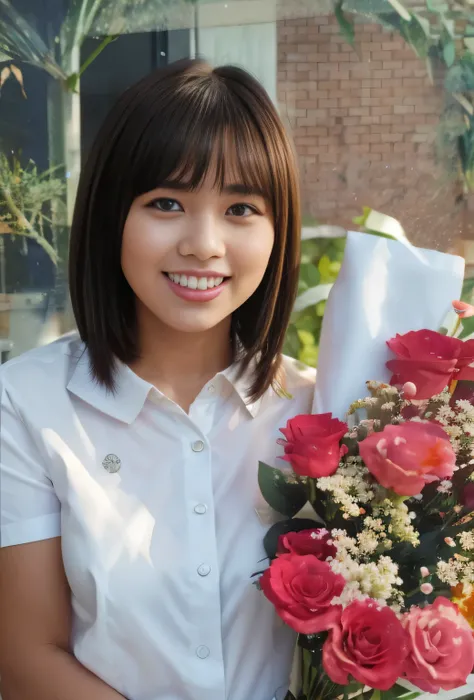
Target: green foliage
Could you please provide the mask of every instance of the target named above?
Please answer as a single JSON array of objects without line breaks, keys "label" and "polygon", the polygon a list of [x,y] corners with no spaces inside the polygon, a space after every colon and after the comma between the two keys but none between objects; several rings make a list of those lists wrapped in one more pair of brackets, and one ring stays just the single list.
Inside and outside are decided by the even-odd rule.
[{"label": "green foliage", "polygon": [[[474,278],[469,278],[464,280],[462,292],[461,296],[461,300],[469,304],[474,305]],[[474,316],[461,320],[462,330],[459,336],[462,339],[470,338],[474,333]]]},{"label": "green foliage", "polygon": [[425,0],[413,11],[404,6],[400,0],[341,0],[335,0],[334,12],[340,26],[342,35],[353,45],[354,24],[347,14],[362,15],[401,35],[418,57],[426,62],[428,75],[432,78],[435,66],[443,66],[445,75],[445,104],[440,118],[436,150],[439,159],[450,176],[461,181],[464,195],[474,190],[474,13],[471,3],[450,3],[444,0]]},{"label": "green foliage", "polygon": [[[27,19],[17,11],[10,0],[0,0],[0,62],[14,60],[28,63],[48,73],[61,82],[65,90],[75,91],[80,76],[105,47],[116,37],[110,28],[113,22],[117,27],[127,8],[138,3],[131,0],[72,0],[69,10],[60,30],[56,45],[49,46]],[[102,21],[102,27],[104,39],[86,60],[78,73],[70,73],[71,57],[75,50],[79,49],[94,26],[108,12],[110,16],[109,22]],[[127,22],[123,21],[120,26],[124,28]],[[141,0],[140,5],[145,1],[150,4],[149,0]]]},{"label": "green foliage", "polygon": [[289,480],[281,470],[269,466],[262,462],[259,462],[258,481],[260,490],[267,503],[275,510],[281,514],[290,517],[296,515],[306,503],[307,499],[306,491],[304,485],[300,482],[294,479]]},{"label": "green foliage", "polygon": [[[283,349],[284,353],[298,359],[306,365],[317,367],[319,342],[327,297],[332,286],[336,280],[341,267],[345,246],[345,238],[315,238],[302,240],[302,249],[298,295]],[[360,230],[368,234],[402,241],[406,239],[405,231],[397,220],[365,206],[361,215],[352,220]]]},{"label": "green foliage", "polygon": [[352,46],[355,40],[355,30],[353,22],[347,17],[343,10],[343,0],[337,0],[334,9],[335,15],[340,27],[341,33]]},{"label": "green foliage", "polygon": [[[302,241],[302,252],[297,304],[288,331],[284,348],[285,353],[298,359],[308,365],[315,367],[317,363],[319,342],[325,305],[330,286],[335,282],[341,266],[345,245],[345,238],[314,238]],[[304,308],[298,309],[298,304],[302,299]],[[312,298],[319,300],[312,304]],[[308,298],[308,305],[303,301]]]},{"label": "green foliage", "polygon": [[57,223],[61,223],[61,215],[65,219],[65,215],[63,199],[66,187],[64,181],[54,176],[59,168],[53,168],[43,172],[39,172],[34,162],[30,160],[26,167],[22,166],[19,158],[13,157],[11,163],[5,155],[0,152],[0,233],[19,236],[25,245],[28,239],[35,240],[48,254],[54,264],[58,264],[58,257],[56,249],[48,240],[47,231],[51,229],[53,212]]}]

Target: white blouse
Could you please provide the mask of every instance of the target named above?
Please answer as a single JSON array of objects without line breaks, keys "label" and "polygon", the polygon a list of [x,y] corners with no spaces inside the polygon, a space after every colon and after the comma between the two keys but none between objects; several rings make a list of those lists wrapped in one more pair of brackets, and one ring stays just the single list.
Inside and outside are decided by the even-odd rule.
[{"label": "white blouse", "polygon": [[87,353],[75,333],[11,361],[0,369],[1,398],[0,543],[2,547],[60,536],[66,573],[72,593],[74,654],[81,663],[130,700],[269,700],[287,688],[295,635],[280,622],[272,606],[252,583],[251,575],[266,566],[262,540],[268,526],[255,512],[263,503],[257,481],[258,460],[282,467],[277,437],[288,418],[311,410],[316,373],[285,357],[287,390],[294,398],[281,398],[271,389],[257,403],[244,403],[249,379],[236,381],[236,367],[219,373],[203,389],[187,413],[124,365],[120,366],[115,395],[91,380]]}]

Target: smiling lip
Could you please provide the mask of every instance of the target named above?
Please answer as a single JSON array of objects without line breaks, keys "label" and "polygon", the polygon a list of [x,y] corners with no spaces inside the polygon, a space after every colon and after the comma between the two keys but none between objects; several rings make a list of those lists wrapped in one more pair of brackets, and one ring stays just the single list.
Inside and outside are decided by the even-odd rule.
[{"label": "smiling lip", "polygon": [[[205,290],[193,289],[188,288],[174,282],[169,278],[167,274],[164,274],[165,279],[173,292],[179,297],[185,300],[193,302],[205,302],[213,300],[220,295],[227,283],[229,278],[225,278],[219,286]],[[223,276],[213,272],[182,271],[176,271],[176,274],[185,274],[189,276],[202,277],[221,277]]]}]

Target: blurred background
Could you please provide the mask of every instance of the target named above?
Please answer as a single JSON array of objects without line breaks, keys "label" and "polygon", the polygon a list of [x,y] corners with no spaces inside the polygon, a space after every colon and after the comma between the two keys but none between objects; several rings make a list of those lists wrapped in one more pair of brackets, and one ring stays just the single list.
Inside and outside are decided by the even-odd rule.
[{"label": "blurred background", "polygon": [[214,64],[233,63],[248,69],[263,83],[293,136],[299,160],[303,199],[303,249],[299,293],[285,351],[311,365],[317,365],[319,334],[327,296],[340,268],[347,229],[410,240],[412,244],[463,255],[467,262],[464,298],[471,302],[474,279],[474,8],[473,0],[173,0],[0,0],[0,362],[53,339],[74,327],[67,292],[67,254],[69,230],[80,168],[100,124],[121,91],[152,70],[184,57],[202,56]]}]

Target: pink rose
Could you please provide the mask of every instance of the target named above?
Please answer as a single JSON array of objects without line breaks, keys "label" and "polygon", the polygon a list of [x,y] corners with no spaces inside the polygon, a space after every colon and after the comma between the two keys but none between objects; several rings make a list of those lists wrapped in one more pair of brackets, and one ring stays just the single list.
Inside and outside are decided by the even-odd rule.
[{"label": "pink rose", "polygon": [[265,595],[274,605],[280,617],[297,632],[305,634],[314,634],[328,629],[339,622],[341,606],[331,604],[333,598],[340,595],[345,585],[345,580],[340,574],[335,574],[327,563],[320,561],[313,555],[282,554],[272,561],[270,566],[260,578],[260,585]]},{"label": "pink rose", "polygon": [[381,485],[403,496],[412,496],[420,493],[426,484],[442,479],[448,479],[453,475],[456,457],[447,434],[439,425],[428,422],[408,422],[398,425],[387,425],[383,431],[371,435],[359,443],[359,452],[367,468]]},{"label": "pink rose", "polygon": [[386,342],[390,349],[397,355],[396,359],[389,360],[386,364],[387,368],[393,372],[391,384],[400,385],[410,382],[415,383],[417,391],[416,400],[428,399],[442,391],[453,379],[460,380],[469,380],[474,378],[474,370],[468,366],[474,361],[474,340],[464,341],[429,330],[424,329],[397,336]]},{"label": "pink rose", "polygon": [[405,631],[392,609],[386,606],[382,607],[372,599],[366,599],[362,601],[354,600],[342,613],[340,624],[330,629],[328,637],[323,646],[323,666],[328,676],[333,682],[344,686],[348,684],[350,675],[357,681],[375,689],[388,690],[395,684],[402,671],[407,652],[407,640]]},{"label": "pink rose", "polygon": [[286,439],[277,441],[285,448],[285,456],[282,458],[291,463],[294,472],[300,475],[315,478],[332,475],[337,469],[341,458],[347,451],[347,447],[339,445],[341,440],[348,430],[347,424],[333,417],[331,413],[312,415],[299,415],[287,422],[287,426],[281,430]]},{"label": "pink rose", "polygon": [[321,528],[315,528],[280,535],[278,543],[278,553],[290,553],[302,555],[311,555],[324,562],[329,557],[334,558],[337,552],[337,549],[328,530]]},{"label": "pink rose", "polygon": [[408,635],[409,641],[409,651],[404,667],[404,677],[425,692],[438,693],[440,689],[450,690],[464,685],[474,666],[474,639],[472,630],[454,603],[441,596],[435,599],[434,603],[423,608],[413,607],[403,616],[402,623]]}]

